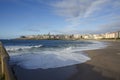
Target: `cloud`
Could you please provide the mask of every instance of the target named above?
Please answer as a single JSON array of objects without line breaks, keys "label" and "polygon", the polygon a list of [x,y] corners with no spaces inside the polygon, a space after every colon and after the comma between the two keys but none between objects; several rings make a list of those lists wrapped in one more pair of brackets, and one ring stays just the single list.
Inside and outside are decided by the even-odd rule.
[{"label": "cloud", "polygon": [[79,29],[77,29],[80,24],[81,24],[80,19],[84,17],[84,16],[87,17],[88,17],[89,14],[92,13],[93,9],[89,8],[94,3],[95,5],[94,0],[90,0],[92,1],[88,0],[84,1],[86,0],[61,0],[63,1],[59,1],[51,5],[55,8],[55,12],[57,15],[65,17],[65,22],[66,20],[69,25],[66,26],[63,30],[64,34],[65,32],[68,33],[73,33],[75,30],[75,32]]},{"label": "cloud", "polygon": [[97,0],[93,2],[92,2],[90,6],[89,5],[89,9],[88,7],[84,15],[84,17],[88,17],[93,13],[97,11],[100,11],[105,4],[106,2],[107,4],[108,0]]},{"label": "cloud", "polygon": [[[39,3],[43,5],[43,4],[49,6],[50,6],[50,8],[53,12],[54,14],[64,18],[67,25],[66,25],[60,30],[55,30],[61,33],[72,33],[89,32],[95,32],[95,33],[99,31],[100,32],[110,31],[114,31],[118,29],[119,29],[120,18],[119,13],[120,15],[120,0],[11,0],[14,1],[18,1],[26,3],[32,2]],[[38,31],[40,30],[36,30],[33,26],[32,28],[28,29],[28,31]],[[95,28],[95,29],[91,29],[91,23]],[[93,23],[97,24],[99,25],[93,25]],[[86,25],[90,26],[86,28]],[[96,29],[97,27],[99,29]],[[117,26],[119,27],[116,27]]]},{"label": "cloud", "polygon": [[[66,33],[64,32],[68,33],[72,33],[81,32],[79,31],[84,32],[92,30],[91,31],[91,32],[95,32],[97,31],[102,32],[102,31],[95,29],[94,30],[90,29],[83,30],[81,31],[80,27],[82,28],[84,27],[83,23],[84,23],[88,24],[87,23],[91,25],[90,21],[91,22],[98,21],[99,24],[97,26],[93,25],[96,27],[99,27],[97,28],[103,30],[105,27],[105,31],[110,31],[114,30],[113,31],[118,29],[120,28],[114,26],[118,26],[118,23],[120,23],[120,17],[117,16],[120,14],[120,0],[58,0],[58,1],[51,4],[51,5],[54,9],[55,14],[56,14],[65,18],[65,20],[68,24],[68,25],[64,27],[64,29],[59,32],[61,32]],[[102,19],[104,22],[105,20],[106,24],[104,23],[100,23]],[[112,25],[109,25],[110,24]],[[111,28],[108,28],[109,27]]]},{"label": "cloud", "polygon": [[57,2],[56,2],[53,4],[52,5],[55,9],[56,14],[61,15],[59,16],[71,17],[69,18],[73,17],[71,18],[76,17],[89,17],[90,15],[91,14],[95,12],[96,11],[97,11],[101,10],[104,5],[106,5],[107,1],[108,2],[112,0],[62,0]]},{"label": "cloud", "polygon": [[[55,13],[61,16],[64,16],[64,17],[77,17],[84,14],[83,13],[84,13],[86,8],[88,7],[88,5],[91,5],[89,4],[90,1],[87,0],[85,1],[82,0],[62,0],[62,1],[58,1],[58,2],[56,2],[56,3],[52,4],[53,7],[55,8]],[[88,2],[87,1],[88,1]]]}]

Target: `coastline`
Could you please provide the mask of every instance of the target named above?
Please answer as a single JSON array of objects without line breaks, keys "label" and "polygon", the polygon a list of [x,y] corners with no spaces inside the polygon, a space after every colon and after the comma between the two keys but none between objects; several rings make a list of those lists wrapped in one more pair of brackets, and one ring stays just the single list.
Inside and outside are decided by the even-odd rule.
[{"label": "coastline", "polygon": [[84,51],[85,53],[86,54],[92,59],[84,63],[70,66],[62,67],[58,68],[44,69],[35,69],[31,70],[27,69],[24,69],[19,66],[14,66],[13,68],[17,77],[18,80],[41,80],[39,79],[44,80],[120,80],[120,51],[119,46],[120,48],[120,43],[119,41],[115,42],[117,41],[105,41],[103,42],[108,42],[109,44],[109,46],[103,49],[90,50]]}]

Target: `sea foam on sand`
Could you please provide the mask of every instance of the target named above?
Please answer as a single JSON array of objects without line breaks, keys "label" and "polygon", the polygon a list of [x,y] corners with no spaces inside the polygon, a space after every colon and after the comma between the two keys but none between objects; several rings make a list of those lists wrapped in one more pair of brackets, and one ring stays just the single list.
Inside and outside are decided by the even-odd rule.
[{"label": "sea foam on sand", "polygon": [[39,68],[46,69],[51,68],[62,67],[71,65],[83,63],[91,59],[88,56],[84,55],[82,51],[86,50],[97,49],[105,47],[105,45],[103,43],[99,42],[94,42],[94,44],[91,44],[85,47],[69,47],[60,49],[46,50],[38,52],[34,52],[28,51],[24,53],[15,53],[11,55],[11,61],[9,61],[13,64],[15,64],[27,69],[35,69]]}]

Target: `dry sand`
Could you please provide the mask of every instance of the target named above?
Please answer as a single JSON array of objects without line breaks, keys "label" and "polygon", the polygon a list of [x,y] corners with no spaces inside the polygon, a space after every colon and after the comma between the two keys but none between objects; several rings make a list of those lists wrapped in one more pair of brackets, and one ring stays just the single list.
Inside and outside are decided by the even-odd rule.
[{"label": "dry sand", "polygon": [[110,43],[109,41],[109,46],[107,48],[103,49],[95,50],[87,51],[85,52],[89,55],[87,56],[90,56],[92,60],[91,60],[85,63],[93,66],[95,67],[93,69],[98,72],[99,72],[104,76],[109,77],[114,79],[112,80],[120,80],[120,42],[111,41]]},{"label": "dry sand", "polygon": [[114,42],[110,41],[108,47],[104,49],[93,50],[85,51],[90,58],[91,56],[91,60],[85,63],[75,65],[71,66],[61,67],[62,68],[46,69],[40,69],[30,70],[24,69],[18,66],[14,66],[13,68],[15,72],[16,76],[18,80],[120,80],[120,42],[112,41]]}]

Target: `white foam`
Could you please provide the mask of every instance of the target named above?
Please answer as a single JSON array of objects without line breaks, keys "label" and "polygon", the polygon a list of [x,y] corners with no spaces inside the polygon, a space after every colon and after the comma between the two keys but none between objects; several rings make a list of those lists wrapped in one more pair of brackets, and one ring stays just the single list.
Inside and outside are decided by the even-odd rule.
[{"label": "white foam", "polygon": [[66,50],[68,51],[62,50],[64,51],[43,51],[42,53],[26,54],[27,55],[13,56],[11,59],[11,60],[16,62],[18,66],[19,65],[27,69],[31,69],[44,68],[42,69],[52,68],[61,67],[70,65],[82,63],[88,61],[86,60],[90,60],[90,58],[86,56],[81,54],[71,53],[71,51]]},{"label": "white foam", "polygon": [[93,43],[94,44],[91,44],[85,47],[81,47],[81,49],[82,51],[89,50],[101,49],[107,47],[106,43],[97,41],[89,41]]},{"label": "white foam", "polygon": [[[22,54],[14,53],[17,55],[11,55],[11,62],[16,64],[24,68],[29,69],[34,69],[41,68],[46,69],[51,68],[62,67],[76,64],[83,63],[89,60],[90,60],[90,58],[82,53],[81,51],[86,50],[97,49],[105,47],[105,45],[103,43],[99,42],[95,41],[97,42],[94,42],[94,44],[91,44],[85,47],[70,47],[72,46],[65,48],[56,49],[50,50],[48,49],[47,51],[47,49],[43,51],[37,52],[32,52],[20,53]],[[77,50],[77,54],[76,52]]]},{"label": "white foam", "polygon": [[37,48],[42,47],[42,45],[36,45],[34,46],[6,46],[6,50],[12,52],[14,52],[18,50],[22,50],[26,49]]}]

